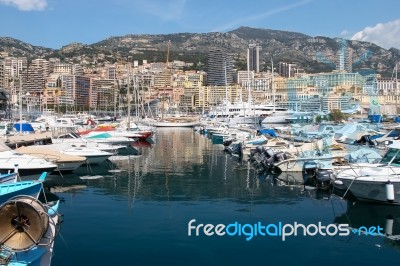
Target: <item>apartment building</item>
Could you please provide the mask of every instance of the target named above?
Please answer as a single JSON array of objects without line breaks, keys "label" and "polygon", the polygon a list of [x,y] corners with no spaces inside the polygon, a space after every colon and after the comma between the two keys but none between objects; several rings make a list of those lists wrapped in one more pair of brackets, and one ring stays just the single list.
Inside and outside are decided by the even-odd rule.
[{"label": "apartment building", "polygon": [[207,63],[206,68],[207,76],[207,80],[206,84],[210,86],[225,86],[233,83],[234,78],[233,65],[233,55],[229,53],[225,50],[220,48],[216,48],[209,51],[207,55]]}]

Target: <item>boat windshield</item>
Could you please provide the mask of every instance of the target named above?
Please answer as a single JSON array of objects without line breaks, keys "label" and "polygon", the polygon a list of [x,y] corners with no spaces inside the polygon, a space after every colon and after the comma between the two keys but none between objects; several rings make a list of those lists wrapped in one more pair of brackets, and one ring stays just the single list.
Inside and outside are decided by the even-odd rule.
[{"label": "boat windshield", "polygon": [[382,158],[380,163],[387,164],[395,165],[396,166],[400,166],[400,154],[399,149],[390,148],[387,152]]}]

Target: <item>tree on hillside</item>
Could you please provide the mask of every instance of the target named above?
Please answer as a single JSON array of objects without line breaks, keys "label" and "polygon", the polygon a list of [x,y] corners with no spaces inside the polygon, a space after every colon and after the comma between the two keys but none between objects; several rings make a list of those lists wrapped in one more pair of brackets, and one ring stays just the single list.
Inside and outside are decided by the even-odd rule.
[{"label": "tree on hillside", "polygon": [[336,122],[339,122],[345,119],[345,115],[340,111],[342,110],[336,109],[332,109],[329,115],[331,119],[332,120]]}]

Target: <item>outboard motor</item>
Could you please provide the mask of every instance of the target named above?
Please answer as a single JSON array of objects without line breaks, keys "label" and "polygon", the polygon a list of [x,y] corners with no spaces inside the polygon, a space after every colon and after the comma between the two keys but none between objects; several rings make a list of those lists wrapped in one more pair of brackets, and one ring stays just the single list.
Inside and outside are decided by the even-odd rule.
[{"label": "outboard motor", "polygon": [[240,142],[236,143],[231,144],[230,148],[230,152],[233,154],[240,155],[242,155],[242,143]]},{"label": "outboard motor", "polygon": [[226,147],[230,146],[232,144],[233,140],[233,138],[229,139],[228,139],[224,141],[223,142],[223,146]]},{"label": "outboard motor", "polygon": [[371,136],[369,135],[363,135],[359,140],[355,141],[357,144],[363,145],[368,144],[370,146],[376,146],[377,144],[376,140],[371,139]]},{"label": "outboard motor", "polygon": [[250,152],[250,158],[253,159],[254,159],[254,158],[257,154],[261,154],[263,152],[263,148],[262,146],[258,146],[254,149],[251,149]]},{"label": "outboard motor", "polygon": [[263,147],[263,151],[262,154],[264,155],[264,159],[262,160],[262,164],[265,170],[267,170],[271,169],[272,166],[274,161],[274,156],[275,152],[270,148]]},{"label": "outboard motor", "polygon": [[278,163],[282,161],[287,160],[287,156],[286,156],[285,152],[279,152],[275,154],[274,155],[274,163]]},{"label": "outboard motor", "polygon": [[262,164],[265,170],[270,170],[273,166],[274,160],[275,160],[273,156],[268,158],[266,157],[262,162]]},{"label": "outboard motor", "polygon": [[330,188],[332,185],[335,179],[333,172],[328,170],[318,170],[316,176],[316,183],[318,187],[323,188]]},{"label": "outboard motor", "polygon": [[263,152],[267,158],[271,158],[273,157],[275,153],[273,149],[269,148],[265,148],[264,146],[263,151]]},{"label": "outboard motor", "polygon": [[303,176],[304,184],[313,185],[314,187],[315,183],[316,173],[317,173],[318,169],[318,164],[314,161],[305,161],[303,165]]}]

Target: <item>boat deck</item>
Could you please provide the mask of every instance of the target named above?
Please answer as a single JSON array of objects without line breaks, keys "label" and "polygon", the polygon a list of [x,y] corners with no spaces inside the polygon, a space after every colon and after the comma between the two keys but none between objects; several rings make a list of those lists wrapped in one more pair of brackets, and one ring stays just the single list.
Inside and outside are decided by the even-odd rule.
[{"label": "boat deck", "polygon": [[23,146],[28,146],[42,144],[46,144],[51,143],[52,133],[50,132],[42,132],[38,133],[24,134],[8,136],[3,136],[1,137],[6,145],[11,148],[14,149]]}]

